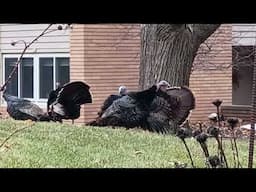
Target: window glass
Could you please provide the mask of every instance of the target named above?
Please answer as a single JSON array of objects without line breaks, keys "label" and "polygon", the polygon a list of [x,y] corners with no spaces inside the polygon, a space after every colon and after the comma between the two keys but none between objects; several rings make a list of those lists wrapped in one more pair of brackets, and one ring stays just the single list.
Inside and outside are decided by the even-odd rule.
[{"label": "window glass", "polygon": [[56,82],[58,82],[61,84],[59,85],[63,85],[68,82],[69,82],[69,58],[59,57],[60,58],[56,58]]},{"label": "window glass", "polygon": [[40,83],[40,98],[48,98],[49,93],[53,90],[53,58],[39,58],[39,63]]},{"label": "window glass", "polygon": [[33,58],[23,58],[21,63],[20,78],[20,83],[21,87],[20,89],[21,93],[20,96],[22,97],[29,98],[33,98]]},{"label": "window glass", "polygon": [[[6,92],[11,95],[16,96],[18,96],[18,69],[17,71],[12,77],[11,82],[10,80],[6,88]],[[17,61],[17,58],[5,58],[5,82],[8,78],[8,77],[13,69]]]}]

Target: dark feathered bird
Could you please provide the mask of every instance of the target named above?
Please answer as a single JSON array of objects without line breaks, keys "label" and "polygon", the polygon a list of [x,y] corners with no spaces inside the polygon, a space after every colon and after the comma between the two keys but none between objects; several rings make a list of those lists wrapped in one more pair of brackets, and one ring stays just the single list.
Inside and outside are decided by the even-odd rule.
[{"label": "dark feathered bird", "polygon": [[55,100],[54,101],[54,97],[49,97],[48,102],[50,105],[49,115],[54,119],[60,121],[63,119],[72,119],[72,120],[76,119],[80,117],[80,113],[81,105],[88,103],[92,103],[92,97],[90,92],[89,91],[90,87],[86,84],[84,82],[78,81],[74,81],[76,82],[71,82],[64,85],[57,91],[57,96]]},{"label": "dark feathered bird", "polygon": [[165,89],[159,89],[157,93],[157,98],[156,96],[150,106],[149,114],[147,118],[147,129],[155,131],[161,133],[168,133],[174,129],[173,127],[170,127],[170,122],[172,122],[172,126],[179,126],[183,124],[189,116],[191,110],[195,108],[195,99],[193,94],[188,87],[182,86],[184,87],[173,87]]},{"label": "dark feathered bird", "polygon": [[28,100],[24,99],[9,95],[5,92],[3,93],[3,97],[7,103],[7,111],[8,113],[13,119],[18,120],[23,120],[42,121],[50,121],[51,119],[40,107]]},{"label": "dark feathered bird", "polygon": [[180,125],[186,120],[189,114],[191,109],[194,109],[195,105],[195,100],[193,95],[191,91],[186,87],[177,87],[168,89],[169,85],[166,81],[160,81],[159,83],[146,90],[138,92],[130,92],[125,96],[114,101],[112,105],[106,109],[106,110],[94,125],[101,126],[122,126],[127,128],[140,127],[147,130],[156,132],[161,133],[165,133],[169,132],[170,127],[169,123],[171,120],[177,124]]},{"label": "dark feathered bird", "polygon": [[48,97],[47,104],[47,112],[50,112],[50,106],[52,103],[56,101],[58,94],[62,87],[61,88],[60,84],[57,84],[57,88],[56,89],[51,91]]},{"label": "dark feathered bird", "polygon": [[93,126],[98,124],[97,123],[97,122],[100,117],[101,119],[102,114],[105,112],[108,107],[110,107],[115,100],[119,99],[127,94],[127,88],[124,86],[120,86],[118,90],[119,94],[117,95],[113,94],[107,97],[108,98],[104,101],[102,106],[101,107],[99,112],[98,113],[98,117],[94,120],[86,124],[87,125]]},{"label": "dark feathered bird", "polygon": [[127,88],[124,86],[120,86],[118,91],[119,93],[119,95],[110,95],[104,102],[101,108],[100,112],[98,112],[99,117],[101,117],[101,116],[109,106],[111,106],[114,101],[126,95],[127,93]]},{"label": "dark feathered bird", "polygon": [[141,124],[145,121],[147,113],[148,113],[148,107],[153,100],[156,95],[157,86],[152,86],[152,87],[146,90],[138,92],[131,92],[124,96],[114,101],[110,107],[108,107],[99,119],[96,125],[101,126],[121,126],[125,127],[130,128],[141,126]]}]

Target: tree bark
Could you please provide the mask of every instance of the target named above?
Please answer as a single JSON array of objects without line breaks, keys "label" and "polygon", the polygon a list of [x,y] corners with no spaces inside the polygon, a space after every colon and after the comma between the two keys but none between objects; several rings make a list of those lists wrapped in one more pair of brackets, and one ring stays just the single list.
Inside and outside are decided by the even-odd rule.
[{"label": "tree bark", "polygon": [[141,89],[145,89],[162,80],[166,80],[173,86],[180,86],[185,85],[189,86],[189,80],[193,62],[200,44],[204,42],[220,25],[218,24],[147,24],[142,28],[141,39],[141,53],[140,74],[140,78],[139,83]]}]

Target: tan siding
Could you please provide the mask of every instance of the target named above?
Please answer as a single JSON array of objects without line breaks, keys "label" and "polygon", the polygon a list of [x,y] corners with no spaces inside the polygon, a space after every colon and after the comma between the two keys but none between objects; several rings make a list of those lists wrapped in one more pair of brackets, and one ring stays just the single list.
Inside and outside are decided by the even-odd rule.
[{"label": "tan siding", "polygon": [[[232,103],[232,72],[230,67],[226,68],[231,65],[232,61],[232,29],[231,25],[224,24],[219,29],[219,30],[214,33],[207,42],[212,46],[210,54],[202,55],[198,55],[194,62],[195,68],[191,76],[190,83],[190,87],[193,91],[195,95],[196,99],[196,108],[193,112],[191,118],[192,121],[201,121],[206,120],[208,115],[211,113],[216,112],[216,109],[211,103],[213,100],[218,98],[222,100],[224,105],[228,105]],[[216,44],[211,45],[212,41]],[[218,37],[221,36],[221,38]]]},{"label": "tan siding", "polygon": [[[86,104],[81,111],[81,117],[74,122],[82,124],[95,118],[100,107],[108,95],[116,93],[119,86],[125,84],[129,90],[138,90],[140,53],[140,25],[124,24],[126,25],[110,24],[94,24],[92,25],[74,24],[72,32],[70,35],[70,69],[71,81],[79,80],[84,81],[90,85],[93,98],[93,104]],[[215,112],[215,108],[211,103],[214,99],[219,98],[223,100],[223,104],[231,104],[232,94],[232,74],[230,68],[223,69],[223,66],[227,67],[231,65],[231,61],[232,29],[231,25],[222,25],[218,31],[216,31],[208,41],[208,44],[213,44],[211,52],[207,54],[203,54],[207,47],[203,44],[198,52],[199,53],[195,61],[194,71],[191,76],[190,86],[196,97],[196,109],[192,112],[191,121],[206,120],[208,113]]]},{"label": "tan siding", "polygon": [[[8,53],[13,53],[20,54],[24,48],[24,44],[20,43],[15,46],[11,46],[11,41],[24,40],[29,43],[32,40],[42,32],[49,24],[0,24],[0,81],[1,85],[3,84],[2,79],[2,55]],[[27,53],[70,53],[70,29],[67,30],[56,31],[47,34],[43,36],[27,50]],[[49,29],[56,29],[59,24],[55,24]],[[1,106],[1,111],[6,114],[6,108]],[[39,106],[45,109],[46,104],[44,103]],[[3,104],[3,100],[1,96],[1,105]],[[63,24],[60,25],[64,26]]]},{"label": "tan siding", "polygon": [[[2,53],[19,53],[24,49],[24,44],[20,43],[15,46],[11,46],[11,41],[23,40],[29,42],[41,33],[49,24],[1,24],[0,30],[1,36],[0,48]],[[27,51],[27,53],[41,53],[45,52],[50,53],[55,52],[69,52],[69,45],[70,41],[69,36],[69,29],[67,30],[55,31],[47,34],[42,37],[34,44]],[[59,24],[55,24],[49,29],[56,29]]]},{"label": "tan siding", "polygon": [[233,45],[255,45],[256,41],[256,24],[233,24],[232,27],[232,41]]},{"label": "tan siding", "polygon": [[[70,41],[70,67],[70,81],[85,81],[85,56],[84,52],[85,48],[85,37],[84,39],[85,33],[85,27],[84,25],[80,25],[76,24],[78,25],[73,25],[72,34],[71,32]],[[77,123],[84,123],[84,119],[85,115],[84,108],[86,106],[83,106],[80,113],[80,118],[74,121]]]},{"label": "tan siding", "polygon": [[[71,62],[73,79],[81,79],[87,82],[91,87],[91,91],[93,95],[93,104],[85,105],[85,118],[81,117],[80,122],[92,120],[96,115],[102,103],[107,96],[116,92],[118,87],[123,84],[127,85],[130,90],[137,90],[138,86],[140,53],[140,40],[139,36],[140,30],[140,25],[112,25],[82,25],[78,26],[74,25],[73,34],[71,38]],[[231,69],[226,69],[219,72],[219,68],[227,67],[231,65],[231,25],[222,25],[218,31],[216,31],[208,41],[208,44],[215,44],[212,49],[208,54],[199,54],[195,61],[195,67],[191,77],[190,85],[197,99],[197,106],[191,117],[191,121],[205,120],[208,113],[215,112],[215,108],[211,104],[212,99],[221,98],[225,104],[231,104],[232,84]],[[205,51],[204,45],[202,45],[199,51]]]},{"label": "tan siding", "polygon": [[[87,105],[85,107],[85,122],[92,120],[96,117],[102,103],[110,94],[117,93],[117,90],[120,85],[126,85],[129,90],[138,90],[139,68],[139,62],[140,40],[139,36],[140,30],[140,25],[128,25],[106,24],[103,25],[85,25],[85,31],[84,35],[85,45],[84,59],[85,71],[85,80],[91,87],[91,91],[93,95],[93,104]],[[74,38],[74,41],[79,41],[79,38]]]},{"label": "tan siding", "polygon": [[91,90],[93,97],[93,104],[86,104],[84,107],[85,112],[81,116],[76,122],[81,123],[87,122],[94,119],[96,117],[101,105],[108,95],[116,93],[119,86],[125,84],[129,90],[137,90],[138,86],[139,66],[140,38],[139,39],[140,25],[131,25],[103,24],[105,25],[98,24],[96,25],[73,25],[73,28],[71,36],[71,80],[83,80],[91,86]]}]

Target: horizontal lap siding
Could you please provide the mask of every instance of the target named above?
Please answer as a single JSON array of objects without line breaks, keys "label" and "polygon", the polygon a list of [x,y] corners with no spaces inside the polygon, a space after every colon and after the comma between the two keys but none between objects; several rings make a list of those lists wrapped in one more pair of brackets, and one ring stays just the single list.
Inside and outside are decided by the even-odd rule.
[{"label": "horizontal lap siding", "polygon": [[[210,38],[207,42],[211,47],[211,51],[207,54],[198,54],[195,60],[194,65],[195,66],[191,76],[190,83],[190,87],[194,93],[196,98],[196,108],[193,112],[191,116],[191,121],[200,121],[207,120],[207,116],[211,113],[216,112],[216,108],[210,103],[215,99],[219,99],[223,100],[223,105],[228,105],[232,103],[232,71],[230,66],[232,62],[232,29],[231,25],[223,24]],[[203,44],[198,52],[202,51]],[[203,51],[207,50],[205,47]]]},{"label": "horizontal lap siding", "polygon": [[126,85],[128,89],[133,91],[138,89],[140,53],[140,26],[138,25],[127,24],[123,25],[113,24],[98,24],[94,25],[87,24],[89,25],[74,25],[71,38],[71,77],[75,79],[79,77],[90,85],[93,98],[93,104],[86,104],[84,107],[85,112],[83,118],[81,114],[81,118],[75,122],[81,123],[91,121],[96,117],[101,105],[109,95],[117,93],[118,87],[121,85]]},{"label": "horizontal lap siding", "polygon": [[[72,34],[71,32],[70,41],[70,81],[85,81],[85,25],[81,24],[82,25],[76,24],[78,25],[73,25]],[[77,122],[75,123],[81,124],[85,122],[85,114],[84,110],[85,106],[82,106],[80,113],[80,118],[74,121]]]},{"label": "horizontal lap siding", "polygon": [[254,24],[233,24],[232,29],[232,37],[233,35],[232,41],[233,45],[240,46],[238,45],[246,46],[251,45],[251,46],[256,44],[256,25]]},{"label": "horizontal lap siding", "polygon": [[[71,42],[71,62],[74,77],[81,78],[91,86],[91,90],[93,97],[93,104],[89,104],[85,105],[85,112],[84,117],[81,117],[81,122],[87,122],[95,118],[100,107],[106,97],[111,94],[116,93],[119,86],[125,84],[131,90],[137,90],[138,86],[140,53],[140,38],[138,38],[140,31],[139,25],[112,25],[85,25],[83,30],[81,25],[80,30],[75,30],[75,24],[72,32],[78,35],[72,35]],[[231,25],[222,25],[211,37],[207,42],[211,45],[211,50],[208,54],[203,53],[207,50],[203,44],[195,61],[195,67],[190,79],[190,86],[195,94],[197,103],[196,108],[193,112],[191,117],[191,121],[206,120],[208,113],[215,112],[215,108],[211,105],[212,100],[218,98],[223,99],[223,103],[227,104],[231,104],[232,94],[232,74],[230,68],[222,69],[231,65],[231,36],[232,34]],[[83,40],[80,39],[82,34]]]},{"label": "horizontal lap siding", "polygon": [[[31,41],[45,30],[49,24],[22,24],[16,23],[18,24],[12,23],[14,24],[0,24],[0,81],[1,85],[3,84],[2,79],[2,55],[7,54],[19,54],[23,51],[24,47],[24,43],[19,43],[14,46],[11,45],[11,42],[19,40],[23,40],[27,42],[31,42]],[[30,54],[33,53],[70,53],[70,30],[68,29],[66,30],[59,30],[46,34],[33,44],[32,43],[31,47],[25,52]],[[6,108],[3,104],[3,100],[1,96],[1,106],[0,112],[6,114]],[[57,29],[59,24],[54,24],[50,29]],[[46,102],[43,108],[46,109]],[[60,24],[64,27],[64,24]]]},{"label": "horizontal lap siding", "polygon": [[[1,24],[0,27],[1,39],[0,43],[1,53],[21,53],[24,47],[24,43],[19,43],[13,47],[11,44],[12,41],[23,40],[27,42],[31,42],[35,37],[42,33],[42,32],[49,24]],[[38,52],[36,53],[63,52],[68,53],[69,51],[70,37],[69,33],[70,33],[69,29],[67,30],[59,30],[46,34],[43,36],[27,50],[27,53],[33,53]],[[54,24],[50,29],[57,29],[58,24]]]},{"label": "horizontal lap siding", "polygon": [[[92,120],[96,117],[101,105],[108,95],[115,93],[120,85],[126,85],[131,91],[138,90],[140,53],[140,25],[124,24],[126,25],[110,24],[94,24],[92,25],[74,24],[70,37],[70,81],[82,80],[91,86],[91,91],[93,98],[93,103],[84,105],[81,111],[81,117],[74,122],[81,124]],[[206,54],[203,52],[207,51],[206,46],[202,45],[194,62],[195,66],[190,81],[190,86],[196,97],[196,109],[192,112],[191,121],[206,120],[208,114],[216,111],[211,103],[214,99],[219,98],[223,100],[223,104],[227,105],[231,104],[232,94],[232,75],[231,68],[223,69],[223,66],[228,67],[232,63],[231,44],[232,26],[226,24],[221,26],[219,30],[215,32],[207,42],[211,44],[212,50]],[[223,70],[219,70],[221,67]]]}]

